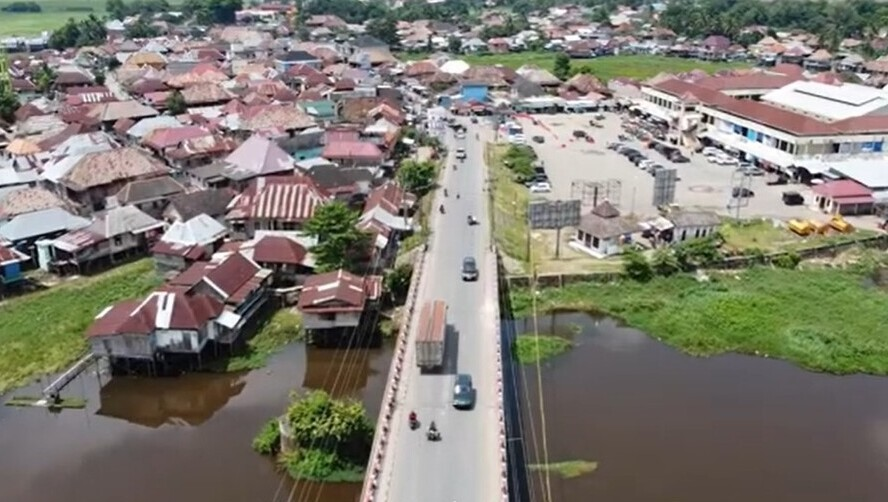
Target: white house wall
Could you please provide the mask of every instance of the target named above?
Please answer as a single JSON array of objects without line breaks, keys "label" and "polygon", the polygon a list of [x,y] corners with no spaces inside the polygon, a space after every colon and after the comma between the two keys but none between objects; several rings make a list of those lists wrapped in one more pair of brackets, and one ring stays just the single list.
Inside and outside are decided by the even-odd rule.
[{"label": "white house wall", "polygon": [[334,320],[327,320],[316,314],[303,314],[303,324],[306,329],[326,329],[348,327],[355,327],[359,324],[361,316],[361,312],[344,312],[336,314]]}]

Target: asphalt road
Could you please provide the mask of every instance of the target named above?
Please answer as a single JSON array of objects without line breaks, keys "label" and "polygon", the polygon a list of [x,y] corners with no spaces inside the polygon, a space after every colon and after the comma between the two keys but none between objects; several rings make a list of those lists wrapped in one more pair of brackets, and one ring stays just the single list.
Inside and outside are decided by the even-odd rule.
[{"label": "asphalt road", "polygon": [[[416,333],[412,332],[405,370],[405,384],[395,411],[392,441],[385,456],[378,500],[396,502],[492,502],[498,500],[501,485],[496,433],[497,429],[495,385],[496,372],[494,319],[496,301],[490,287],[492,276],[496,272],[490,260],[483,157],[484,143],[492,134],[488,127],[471,126],[464,140],[455,140],[449,129],[444,132],[451,155],[447,162],[443,182],[449,193],[447,199],[439,192],[437,204],[444,203],[446,214],[435,213],[426,271],[420,284],[418,306],[428,300],[441,299],[448,303],[448,326],[445,370],[440,374],[421,374],[415,365],[413,343]],[[455,373],[470,373],[477,393],[475,409],[466,411],[455,410],[451,403]],[[462,282],[461,277],[462,259],[467,256],[475,256],[481,276],[477,282]],[[424,433],[433,419],[443,437],[440,442],[428,442]],[[414,431],[407,426],[410,410],[417,412],[421,427]],[[465,146],[468,158],[462,163],[452,157],[457,146]],[[476,216],[481,224],[469,227],[466,220],[469,214]],[[481,132],[480,140],[475,139],[475,132]]]}]

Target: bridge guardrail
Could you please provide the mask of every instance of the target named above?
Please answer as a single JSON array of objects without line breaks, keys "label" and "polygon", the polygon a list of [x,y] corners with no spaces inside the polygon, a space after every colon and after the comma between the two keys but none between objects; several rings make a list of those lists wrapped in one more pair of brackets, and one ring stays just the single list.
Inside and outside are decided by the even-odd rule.
[{"label": "bridge guardrail", "polygon": [[491,297],[495,299],[494,331],[496,347],[496,356],[497,370],[496,375],[497,417],[498,431],[497,438],[497,448],[499,453],[500,467],[501,502],[509,502],[508,450],[504,403],[503,366],[503,355],[500,307],[499,306],[499,288],[497,255],[496,246],[488,256],[490,262],[488,270],[494,271],[490,278],[492,290]]},{"label": "bridge guardrail", "polygon": [[403,321],[397,337],[394,359],[390,367],[379,418],[374,436],[374,440],[360,501],[365,502],[374,502],[379,484],[382,471],[382,465],[388,444],[401,376],[408,348],[408,335],[413,323],[413,315],[426,260],[427,253],[422,250],[416,259],[405,305]]}]

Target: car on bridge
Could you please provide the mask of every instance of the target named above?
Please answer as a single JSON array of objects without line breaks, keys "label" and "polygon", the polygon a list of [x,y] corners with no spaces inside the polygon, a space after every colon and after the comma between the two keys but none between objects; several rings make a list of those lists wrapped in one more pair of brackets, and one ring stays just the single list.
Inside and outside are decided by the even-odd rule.
[{"label": "car on bridge", "polygon": [[471,374],[458,374],[455,379],[453,393],[453,406],[457,409],[472,409],[475,404],[475,390],[473,386]]},{"label": "car on bridge", "polygon": [[465,281],[477,281],[479,274],[476,262],[473,257],[465,257],[462,264],[462,279]]}]

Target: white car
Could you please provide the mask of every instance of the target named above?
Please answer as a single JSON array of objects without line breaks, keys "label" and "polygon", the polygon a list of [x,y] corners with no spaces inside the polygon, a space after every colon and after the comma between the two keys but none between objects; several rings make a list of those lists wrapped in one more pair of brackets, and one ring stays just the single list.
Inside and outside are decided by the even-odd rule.
[{"label": "white car", "polygon": [[647,169],[654,165],[655,165],[655,161],[648,159],[639,162],[638,167],[642,169]]},{"label": "white car", "polygon": [[717,159],[717,163],[720,165],[729,166],[739,166],[739,160],[733,157],[725,156]]},{"label": "white car", "polygon": [[547,193],[551,192],[551,185],[547,182],[536,182],[530,186],[530,193]]}]

